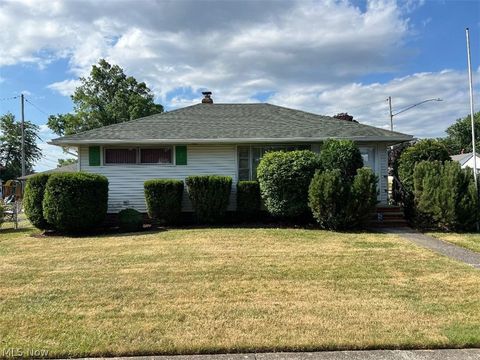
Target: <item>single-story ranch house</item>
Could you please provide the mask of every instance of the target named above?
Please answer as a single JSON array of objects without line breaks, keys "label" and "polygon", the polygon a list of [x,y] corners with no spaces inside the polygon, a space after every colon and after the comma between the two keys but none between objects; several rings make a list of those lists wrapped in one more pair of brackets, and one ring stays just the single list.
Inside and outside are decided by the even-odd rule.
[{"label": "single-story ranch house", "polygon": [[[235,191],[237,181],[255,179],[257,166],[264,153],[271,150],[310,149],[318,153],[322,142],[329,138],[353,140],[358,144],[366,166],[371,167],[379,177],[379,200],[381,204],[387,204],[387,147],[393,144],[412,140],[412,136],[357,123],[264,103],[242,104],[213,104],[209,92],[202,103],[171,111],[55,139],[50,143],[60,146],[77,148],[79,156],[78,170],[105,175],[109,180],[109,213],[116,213],[127,207],[146,213],[143,184],[147,179],[160,178],[183,179],[190,175],[206,175],[210,174],[232,176],[234,185],[232,191],[229,210],[235,210]],[[191,211],[188,195],[184,196],[183,211]]]}]

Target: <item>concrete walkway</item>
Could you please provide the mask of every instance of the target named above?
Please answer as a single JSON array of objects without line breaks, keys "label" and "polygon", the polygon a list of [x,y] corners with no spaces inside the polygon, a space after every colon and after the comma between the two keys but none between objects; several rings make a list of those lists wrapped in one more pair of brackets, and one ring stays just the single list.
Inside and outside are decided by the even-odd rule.
[{"label": "concrete walkway", "polygon": [[445,349],[441,350],[383,350],[361,351],[343,351],[321,352],[276,353],[228,354],[210,355],[192,355],[170,356],[154,356],[109,358],[109,360],[476,360],[480,359],[480,349]]},{"label": "concrete walkway", "polygon": [[450,258],[467,264],[477,269],[480,269],[480,254],[464,248],[421,233],[410,228],[386,228],[379,230],[386,233],[397,234],[404,238],[409,240],[421,246],[432,250]]}]

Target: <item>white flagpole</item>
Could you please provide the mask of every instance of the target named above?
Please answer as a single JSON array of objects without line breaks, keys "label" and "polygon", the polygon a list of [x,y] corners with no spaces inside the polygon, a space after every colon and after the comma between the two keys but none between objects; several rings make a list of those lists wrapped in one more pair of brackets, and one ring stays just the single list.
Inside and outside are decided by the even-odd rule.
[{"label": "white flagpole", "polygon": [[[468,70],[469,78],[470,107],[471,126],[472,140],[472,145],[473,167],[474,178],[476,189],[477,197],[478,199],[478,193],[477,170],[476,154],[475,133],[474,111],[473,92],[473,84],[471,62],[470,42],[469,33],[469,28],[466,28],[467,55]],[[479,224],[477,221],[477,232],[479,229]]]}]

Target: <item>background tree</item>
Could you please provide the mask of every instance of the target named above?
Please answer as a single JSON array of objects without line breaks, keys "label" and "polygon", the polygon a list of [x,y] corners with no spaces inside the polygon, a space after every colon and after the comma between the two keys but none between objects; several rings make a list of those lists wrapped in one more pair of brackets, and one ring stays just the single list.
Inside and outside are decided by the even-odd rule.
[{"label": "background tree", "polygon": [[73,134],[107,125],[118,123],[154,114],[163,112],[163,106],[154,102],[154,96],[144,82],[139,82],[133,77],[126,75],[118,65],[112,65],[102,58],[98,65],[94,65],[89,76],[80,78],[81,85],[77,88],[71,97],[74,104],[74,113],[51,115],[48,120],[48,125],[51,130],[60,136]]},{"label": "background tree", "polygon": [[[0,117],[0,163],[3,168],[0,173],[0,180],[6,180],[14,179],[21,176],[21,123],[16,121],[14,114],[8,113]],[[27,174],[31,173],[35,164],[41,157],[41,151],[36,142],[37,137],[36,133],[40,130],[38,126],[28,121],[25,121],[25,152],[26,170]]]},{"label": "background tree", "polygon": [[[467,115],[466,117],[458,119],[456,121],[453,125],[449,126],[446,131],[447,135],[442,141],[448,149],[451,155],[458,154],[464,152],[472,152],[472,146],[471,123],[470,115]],[[480,112],[477,112],[474,116],[476,142],[479,143],[480,139]]]},{"label": "background tree", "polygon": [[358,122],[357,120],[354,120],[353,116],[352,116],[347,113],[339,113],[333,116],[333,117],[337,119],[353,122],[359,123]]},{"label": "background tree", "polygon": [[58,162],[57,167],[61,167],[77,163],[77,159],[72,158],[69,158],[65,159],[58,159]]}]

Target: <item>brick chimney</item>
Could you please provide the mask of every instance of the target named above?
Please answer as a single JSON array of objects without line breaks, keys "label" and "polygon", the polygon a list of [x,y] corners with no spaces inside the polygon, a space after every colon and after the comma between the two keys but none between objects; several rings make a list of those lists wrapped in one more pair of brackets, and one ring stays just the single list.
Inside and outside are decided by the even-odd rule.
[{"label": "brick chimney", "polygon": [[213,104],[213,99],[211,98],[212,92],[208,91],[204,91],[206,92],[202,92],[202,93],[204,96],[203,100],[202,98],[202,103],[207,104]]}]

